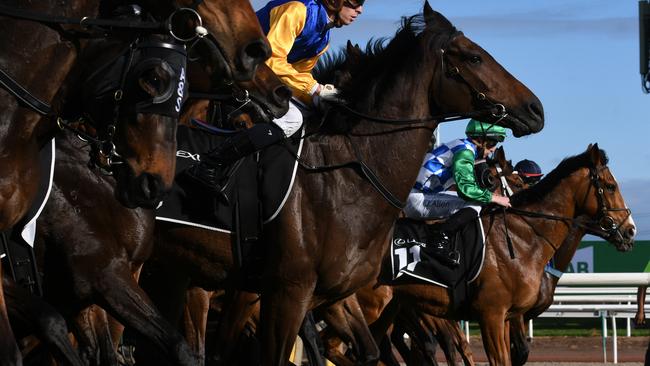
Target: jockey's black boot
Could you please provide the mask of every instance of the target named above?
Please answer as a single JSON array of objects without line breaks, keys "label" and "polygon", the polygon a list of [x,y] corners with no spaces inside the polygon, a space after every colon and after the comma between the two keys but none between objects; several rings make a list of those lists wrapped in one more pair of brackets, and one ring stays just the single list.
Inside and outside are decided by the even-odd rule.
[{"label": "jockey's black boot", "polygon": [[238,133],[224,141],[220,146],[206,153],[201,155],[201,162],[193,166],[186,171],[187,176],[215,193],[222,194],[229,173],[234,164],[238,160],[264,148],[283,139],[284,135],[283,131],[274,125],[265,123],[260,123],[247,130]]}]

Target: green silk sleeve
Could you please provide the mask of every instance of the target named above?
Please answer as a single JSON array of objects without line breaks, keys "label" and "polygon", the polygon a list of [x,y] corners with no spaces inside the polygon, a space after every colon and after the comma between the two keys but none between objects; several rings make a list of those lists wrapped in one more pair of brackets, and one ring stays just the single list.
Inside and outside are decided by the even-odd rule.
[{"label": "green silk sleeve", "polygon": [[492,194],[489,190],[481,188],[476,181],[474,173],[474,164],[475,160],[474,153],[470,150],[461,150],[454,155],[453,160],[453,173],[459,195],[462,198],[485,203],[491,202]]}]

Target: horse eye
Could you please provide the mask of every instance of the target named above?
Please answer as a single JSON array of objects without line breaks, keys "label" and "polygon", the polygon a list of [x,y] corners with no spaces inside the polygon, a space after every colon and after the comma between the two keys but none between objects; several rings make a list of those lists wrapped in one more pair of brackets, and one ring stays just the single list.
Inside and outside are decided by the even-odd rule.
[{"label": "horse eye", "polygon": [[605,187],[608,191],[613,192],[616,190],[616,185],[614,184],[609,183],[605,184]]},{"label": "horse eye", "polygon": [[165,89],[166,81],[156,68],[152,68],[142,73],[140,77],[140,85],[146,92],[152,96],[156,96],[162,94]]},{"label": "horse eye", "polygon": [[481,63],[482,61],[481,57],[479,56],[474,55],[469,58],[470,63],[477,65]]}]

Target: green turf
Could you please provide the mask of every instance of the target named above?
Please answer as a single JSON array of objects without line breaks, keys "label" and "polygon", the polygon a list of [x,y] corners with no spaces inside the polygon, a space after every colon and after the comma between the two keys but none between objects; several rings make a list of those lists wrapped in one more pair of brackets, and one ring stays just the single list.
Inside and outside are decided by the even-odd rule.
[{"label": "green turf", "polygon": [[[602,324],[600,318],[539,318],[534,321],[534,336],[601,336],[602,332]],[[632,319],[632,336],[650,336],[650,329],[646,326],[642,328],[636,329]],[[617,318],[617,334],[620,336],[626,336],[626,318]],[[477,322],[470,322],[470,335],[480,335],[480,330]],[[608,335],[612,336],[611,319],[608,317],[607,322]]]}]

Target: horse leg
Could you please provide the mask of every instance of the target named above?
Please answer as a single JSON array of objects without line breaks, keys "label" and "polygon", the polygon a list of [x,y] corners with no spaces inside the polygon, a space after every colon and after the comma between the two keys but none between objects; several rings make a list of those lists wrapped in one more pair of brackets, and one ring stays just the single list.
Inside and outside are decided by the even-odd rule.
[{"label": "horse leg", "polygon": [[210,297],[212,292],[204,290],[198,287],[193,287],[187,291],[187,296],[184,314],[184,328],[186,340],[196,355],[200,364],[205,364],[205,343],[206,337],[207,317],[210,305]]},{"label": "horse leg", "polygon": [[462,359],[465,366],[474,366],[473,354],[469,345],[465,337],[465,335],[462,331],[458,322],[450,321],[451,327],[451,332],[456,350],[460,353]]},{"label": "horse leg", "polygon": [[75,335],[79,344],[79,348],[85,359],[91,364],[113,366],[118,365],[117,357],[109,328],[109,323],[107,315],[103,309],[96,305],[92,305],[80,311],[74,322],[75,330]]},{"label": "horse leg", "polygon": [[401,365],[397,360],[394,355],[392,350],[392,346],[389,337],[386,336],[381,339],[381,342],[379,343],[380,355],[380,360],[384,365],[389,366],[399,366]]},{"label": "horse leg", "polygon": [[305,351],[310,366],[326,366],[323,357],[324,349],[321,337],[318,332],[313,314],[310,310],[306,315],[299,331],[299,335],[303,342],[305,347]]},{"label": "horse leg", "polygon": [[362,311],[356,296],[353,294],[344,300],[344,309],[346,310],[345,314],[352,333],[352,341],[353,347],[358,356],[357,359],[362,365],[372,365],[377,364],[379,357],[379,349],[366,322]]},{"label": "horse leg", "polygon": [[[22,359],[20,351],[18,347],[10,324],[6,305],[6,301],[3,289],[3,281],[0,281],[0,364],[10,366],[22,366]],[[4,277],[3,275],[1,266],[2,260],[0,260],[0,277]]]},{"label": "horse leg", "polygon": [[[439,345],[445,355],[448,365],[457,365],[457,360],[454,348],[452,336],[448,330],[449,325],[446,324],[438,328],[444,328],[437,331],[436,336]],[[448,322],[453,322],[448,320],[439,319],[439,323]]]},{"label": "horse leg", "polygon": [[524,365],[527,361],[529,354],[529,345],[525,333],[525,323],[522,315],[514,318],[509,321],[510,342],[512,365],[517,366]]},{"label": "horse leg", "polygon": [[226,364],[227,365],[232,364],[232,359],[239,340],[246,324],[255,310],[257,309],[256,304],[259,299],[257,294],[241,291],[235,291],[226,294],[226,298],[220,319],[217,334],[217,347],[215,357],[218,363]]},{"label": "horse leg", "polygon": [[510,366],[509,345],[506,340],[505,325],[505,312],[490,311],[490,312],[481,314],[480,321],[480,325],[483,342],[486,354],[489,361],[490,365]]},{"label": "horse leg", "polygon": [[371,332],[376,343],[379,344],[386,335],[390,327],[393,323],[400,309],[400,305],[398,299],[393,297],[387,305],[385,306],[378,319],[369,326]]},{"label": "horse leg", "polygon": [[327,325],[325,329],[322,333],[322,337],[326,343],[325,355],[328,360],[338,366],[351,366],[355,363],[339,351],[339,347],[343,343],[349,344],[353,337],[350,325],[347,322],[348,320],[346,316],[343,304],[343,300],[341,300],[324,308],[319,310],[320,316]]},{"label": "horse leg", "polygon": [[[343,341],[352,345],[352,349],[356,358],[357,364],[368,365],[376,364],[379,358],[379,350],[367,325],[359,304],[354,294],[330,306],[323,313],[323,317],[329,327],[331,327]],[[331,342],[328,348],[328,358],[331,360],[337,359],[339,363],[335,364],[348,364],[350,361],[338,351],[338,347],[331,347],[335,344]]]},{"label": "horse leg", "polygon": [[299,286],[291,286],[286,283],[279,284],[280,280],[268,279],[268,283],[274,291],[263,292],[261,299],[261,315],[260,330],[262,346],[262,365],[286,366],[299,329],[311,302],[315,282],[307,283],[304,278]]},{"label": "horse leg", "polygon": [[83,363],[77,352],[73,347],[68,336],[68,331],[66,323],[62,316],[53,308],[38,297],[34,296],[26,290],[7,280],[6,279],[4,288],[7,304],[7,308],[12,326],[21,338],[34,333],[47,347],[52,354],[61,364],[78,366],[83,365]]},{"label": "horse leg", "polygon": [[390,343],[396,348],[398,352],[404,360],[408,360],[410,352],[411,352],[409,348],[406,344],[404,340],[404,335],[406,331],[403,326],[401,319],[399,317],[395,320],[392,331],[390,334]]},{"label": "horse leg", "polygon": [[[103,301],[102,305],[116,320],[138,332],[156,347],[156,352],[151,352],[148,360],[138,361],[144,363],[148,361],[154,361],[155,356],[161,353],[163,357],[171,358],[173,363],[181,365],[194,365],[196,361],[191,352],[188,345],[178,331],[166,320],[162,316],[154,306],[146,294],[135,282],[128,268],[116,269],[113,274],[107,274],[100,279],[97,288]],[[155,359],[156,366],[170,362],[166,359]],[[138,343],[138,348],[145,347],[146,342]]]}]

